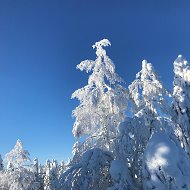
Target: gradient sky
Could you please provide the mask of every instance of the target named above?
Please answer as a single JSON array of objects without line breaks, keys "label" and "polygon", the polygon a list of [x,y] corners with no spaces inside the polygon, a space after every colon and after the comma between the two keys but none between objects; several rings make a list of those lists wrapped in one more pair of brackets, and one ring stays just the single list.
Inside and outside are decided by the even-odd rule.
[{"label": "gradient sky", "polygon": [[43,164],[46,159],[51,159],[66,160],[71,154],[74,141],[72,134],[72,130],[73,120],[71,116],[72,110],[78,105],[78,101],[70,99],[72,92],[79,88],[84,86],[87,82],[88,74],[76,70],[76,66],[81,61],[87,59],[95,59],[95,52],[91,47],[93,43],[107,37],[111,42],[113,46],[107,48],[108,54],[115,64],[117,73],[126,81],[126,86],[135,78],[135,74],[141,69],[141,60],[146,59],[152,63],[160,75],[168,88],[172,90],[173,66],[173,62],[178,54],[183,54],[187,59],[190,58],[190,1],[160,0],[122,0],[49,0],[0,0],[0,7],[0,117],[0,154],[3,155],[11,150],[17,139],[22,140],[25,149],[28,149],[33,159],[36,155]]}]

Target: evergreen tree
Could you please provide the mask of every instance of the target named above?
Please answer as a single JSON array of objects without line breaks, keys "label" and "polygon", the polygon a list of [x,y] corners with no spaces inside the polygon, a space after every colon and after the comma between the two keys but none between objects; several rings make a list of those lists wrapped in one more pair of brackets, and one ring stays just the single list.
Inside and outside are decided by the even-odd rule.
[{"label": "evergreen tree", "polygon": [[12,150],[8,153],[5,156],[7,163],[11,164],[14,168],[19,168],[19,167],[24,165],[26,162],[30,161],[29,155],[30,155],[28,151],[23,149],[22,142],[19,140],[17,140],[16,144]]},{"label": "evergreen tree", "polygon": [[8,164],[7,169],[4,173],[3,176],[3,183],[1,188],[3,188],[3,190],[13,190],[17,189],[22,190],[28,190],[37,189],[37,187],[35,183],[35,176],[33,172],[31,171],[30,166],[26,166],[27,161],[30,161],[29,154],[29,152],[28,151],[23,149],[22,142],[19,140],[17,140],[16,144],[12,150],[8,153],[7,153],[5,157]]},{"label": "evergreen tree", "polygon": [[0,154],[0,171],[3,171],[4,169],[3,160]]},{"label": "evergreen tree", "polygon": [[58,178],[58,165],[56,160],[53,160],[52,163],[48,160],[46,162],[46,171],[44,179],[44,190],[58,190],[59,185]]},{"label": "evergreen tree", "polygon": [[135,81],[134,80],[130,86],[129,84],[129,100],[131,101],[132,109],[131,111],[138,117],[143,117],[145,121],[145,126],[149,127],[150,133],[151,135],[151,131],[156,129],[155,128],[156,124],[154,126],[154,121],[158,121],[157,120],[164,115],[165,115],[170,117],[171,111],[171,109],[167,101],[167,98],[171,96],[169,91],[165,88],[159,78],[160,78],[156,71],[154,69],[151,63],[149,63],[145,60],[143,60],[142,63],[142,70],[138,73],[137,73]]},{"label": "evergreen tree", "polygon": [[44,189],[43,178],[43,174],[40,173],[40,167],[39,162],[37,158],[35,158],[33,164],[33,166],[32,171],[35,177],[35,182],[34,180],[35,186],[36,187],[38,187],[38,190],[43,190]]},{"label": "evergreen tree", "polygon": [[112,181],[109,172],[110,165],[112,160],[113,160],[113,156],[110,152],[101,150],[102,149],[97,148],[93,148],[86,151],[81,157],[80,161],[76,164],[73,165],[64,172],[60,177],[60,184],[61,190],[92,190],[105,190],[112,185]]},{"label": "evergreen tree", "polygon": [[[77,67],[80,71],[92,72],[88,80],[88,84],[84,87],[76,91],[72,94],[72,98],[76,98],[80,100],[80,105],[73,111],[73,115],[76,119],[73,128],[73,133],[77,140],[78,140],[74,146],[74,153],[76,157],[82,153],[90,147],[97,147],[102,148],[105,150],[111,150],[112,141],[115,136],[117,132],[117,128],[119,123],[124,120],[126,107],[126,93],[124,88],[119,84],[122,80],[115,72],[115,67],[112,61],[107,55],[105,50],[103,47],[111,45],[107,39],[104,39],[95,43],[92,48],[96,49],[96,55],[97,57],[95,61],[89,60],[82,61]],[[81,139],[86,139],[82,143]]]},{"label": "evergreen tree", "polygon": [[[160,80],[158,75],[151,64],[144,60],[142,63],[142,69],[138,74],[137,72],[136,78],[129,87],[129,98],[131,105],[132,117],[127,118],[125,122],[121,123],[119,129],[120,133],[116,143],[116,152],[117,158],[125,161],[125,163],[128,163],[131,176],[138,189],[142,187],[142,164],[143,154],[148,142],[150,137],[153,132],[159,130],[163,130],[170,131],[170,124],[171,122],[170,117],[171,109],[169,105],[166,100],[170,95],[168,91],[162,84]],[[168,116],[168,118],[162,117],[164,116]]]},{"label": "evergreen tree", "polygon": [[49,190],[50,188],[50,169],[51,171],[50,161],[48,160],[46,160],[46,164],[45,168],[46,168],[44,179],[44,190]]},{"label": "evergreen tree", "polygon": [[113,185],[106,190],[135,190],[134,185],[132,181],[131,177],[129,173],[127,164],[121,160],[113,160],[109,169],[109,172],[111,176],[113,183]]},{"label": "evergreen tree", "polygon": [[175,112],[173,119],[177,125],[176,130],[176,134],[178,137],[181,143],[181,145],[190,156],[190,66],[186,59],[182,56],[180,54],[176,60],[175,59],[174,66],[174,81],[173,83],[174,87],[173,92],[173,108]]},{"label": "evergreen tree", "polygon": [[60,177],[61,174],[65,171],[66,167],[66,165],[64,161],[61,161],[61,165],[60,163],[58,171],[58,176]]}]

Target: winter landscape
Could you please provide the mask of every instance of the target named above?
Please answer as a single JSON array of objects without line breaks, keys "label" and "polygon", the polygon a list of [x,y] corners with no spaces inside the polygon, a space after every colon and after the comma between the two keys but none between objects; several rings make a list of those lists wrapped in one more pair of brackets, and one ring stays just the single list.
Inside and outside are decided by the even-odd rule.
[{"label": "winter landscape", "polygon": [[[110,40],[104,39],[92,45],[96,53],[96,60],[84,60],[76,68],[89,74],[88,82],[86,86],[77,90],[72,94],[72,98],[77,98],[81,104],[72,112],[75,119],[73,127],[73,134],[77,141],[73,146],[73,158],[67,163],[58,164],[56,160],[48,161],[43,166],[39,164],[36,158],[33,164],[27,166],[27,161],[30,161],[29,152],[23,148],[22,142],[18,140],[15,146],[10,152],[5,155],[6,167],[0,157],[0,188],[3,190],[36,190],[40,189],[49,190],[100,190],[133,190],[137,189],[149,190],[153,189],[162,190],[186,190],[190,189],[190,93],[190,66],[187,60],[180,54],[174,62],[174,71],[173,92],[169,92],[161,81],[159,75],[154,69],[153,65],[145,60],[142,61],[142,69],[136,75],[135,80],[131,83],[127,89],[122,86],[123,80],[115,71],[115,66],[109,57],[106,52],[105,47],[111,45]],[[127,117],[126,112],[131,112],[131,117]]]},{"label": "winter landscape", "polygon": [[190,190],[190,50],[190,13],[189,9],[190,4],[188,0],[181,1],[121,0],[68,0],[31,0],[0,0],[0,155],[0,190]]}]

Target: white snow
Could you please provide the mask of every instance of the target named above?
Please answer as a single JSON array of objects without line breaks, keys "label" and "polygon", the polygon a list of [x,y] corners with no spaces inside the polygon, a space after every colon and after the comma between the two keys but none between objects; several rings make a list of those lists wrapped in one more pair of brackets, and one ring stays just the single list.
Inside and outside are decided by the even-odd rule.
[{"label": "white snow", "polygon": [[[117,190],[190,190],[190,66],[187,60],[180,54],[174,62],[174,69],[173,96],[169,91],[162,83],[158,74],[155,70],[152,64],[145,60],[142,61],[142,70],[136,74],[135,80],[131,83],[127,89],[121,85],[123,81],[119,75],[115,72],[115,66],[112,60],[108,57],[105,47],[112,45],[109,40],[103,39],[93,45],[96,55],[96,59],[82,61],[76,68],[90,74],[86,86],[77,90],[72,94],[72,98],[78,98],[79,104],[73,111],[73,116],[76,118],[73,126],[73,134],[76,139],[73,149],[73,157],[66,163],[58,164],[57,160],[47,161],[45,165],[40,165],[37,158],[31,164],[28,151],[23,149],[22,143],[18,140],[15,146],[10,152],[5,155],[5,163],[0,155],[0,189],[5,190]],[[127,110],[128,106],[131,110]]]},{"label": "white snow", "polygon": [[190,160],[181,147],[177,144],[171,139],[163,132],[158,132],[153,135],[148,143],[147,147],[144,154],[143,167],[143,171],[144,179],[143,183],[144,185],[144,189],[148,190],[151,189],[164,190],[168,189],[169,190],[190,189]]}]

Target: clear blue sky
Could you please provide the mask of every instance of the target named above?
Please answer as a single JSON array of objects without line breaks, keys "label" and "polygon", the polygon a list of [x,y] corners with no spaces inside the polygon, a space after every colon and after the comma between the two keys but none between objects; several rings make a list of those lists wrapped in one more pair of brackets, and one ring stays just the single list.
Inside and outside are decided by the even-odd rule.
[{"label": "clear blue sky", "polygon": [[74,0],[22,0],[0,0],[0,7],[0,117],[0,153],[4,155],[7,152],[13,147],[17,139],[22,140],[25,148],[29,150],[32,158],[37,156],[42,163],[47,159],[55,158],[59,160],[66,160],[71,154],[74,139],[72,135],[72,128],[73,120],[71,116],[72,111],[78,104],[77,100],[70,100],[71,93],[86,84],[88,75],[75,69],[76,65],[85,59],[95,59],[95,53],[91,47],[93,43],[104,38],[108,38],[112,42],[112,47],[107,49],[110,57],[115,63],[117,72],[126,80],[127,85],[134,79],[135,75],[141,68],[141,62],[144,58],[153,63],[168,88],[172,88],[173,67],[172,64],[178,54],[183,54],[186,58],[190,57],[190,1],[178,0],[154,0],[130,0]]}]

